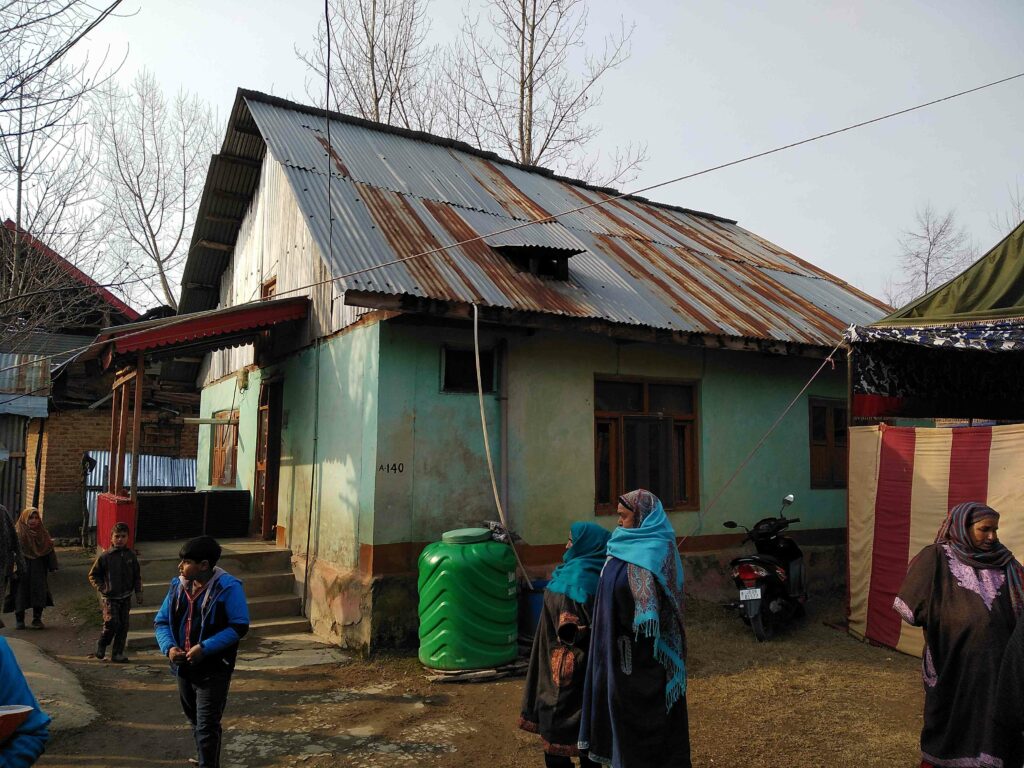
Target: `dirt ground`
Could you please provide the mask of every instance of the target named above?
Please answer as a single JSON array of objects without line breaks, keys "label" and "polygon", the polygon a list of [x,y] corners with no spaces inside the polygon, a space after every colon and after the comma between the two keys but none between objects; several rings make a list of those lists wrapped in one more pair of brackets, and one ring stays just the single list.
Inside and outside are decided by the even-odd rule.
[{"label": "dirt ground", "polygon": [[[762,646],[736,618],[714,605],[692,601],[688,607],[690,723],[695,766],[817,767],[828,763],[869,767],[916,766],[922,695],[918,660],[862,644],[833,627],[842,620],[840,599],[821,599],[810,604],[806,620]],[[522,679],[459,685],[430,683],[414,657],[386,656],[367,661],[349,657],[338,663],[283,670],[240,666],[234,678],[225,719],[224,768],[254,768],[291,766],[373,768],[412,766],[511,768],[543,766],[537,738],[515,729]],[[118,666],[85,658],[95,640],[98,617],[85,577],[89,558],[68,550],[51,585],[59,607],[46,611],[46,631],[3,632],[35,643],[76,675],[100,717],[86,728],[56,732],[39,766],[86,768],[183,765],[194,751],[166,664],[157,654],[136,654],[132,665]],[[246,646],[243,657],[258,661],[274,645]]]}]

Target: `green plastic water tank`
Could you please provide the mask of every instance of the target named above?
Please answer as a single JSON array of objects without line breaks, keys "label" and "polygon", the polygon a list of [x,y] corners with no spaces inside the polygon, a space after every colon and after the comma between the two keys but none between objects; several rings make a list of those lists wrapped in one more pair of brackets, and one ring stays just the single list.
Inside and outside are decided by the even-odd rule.
[{"label": "green plastic water tank", "polygon": [[419,556],[418,567],[420,661],[427,667],[442,670],[459,670],[491,668],[513,661],[517,655],[517,607],[514,556],[509,546],[491,540],[488,529],[461,529],[444,533],[442,541],[428,545]]}]

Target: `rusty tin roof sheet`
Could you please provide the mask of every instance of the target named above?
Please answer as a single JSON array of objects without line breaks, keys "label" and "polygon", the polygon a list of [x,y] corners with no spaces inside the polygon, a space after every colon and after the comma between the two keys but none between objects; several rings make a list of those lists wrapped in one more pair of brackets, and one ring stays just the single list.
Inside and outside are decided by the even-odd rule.
[{"label": "rusty tin roof sheet", "polygon": [[[333,274],[338,276],[476,237],[481,239],[419,258],[340,279],[337,288],[408,296],[607,321],[676,331],[770,340],[822,346],[835,344],[846,326],[874,322],[888,311],[885,305],[818,268],[724,218],[635,198],[609,200],[613,193],[559,177],[543,169],[525,168],[459,143],[333,114],[328,144],[326,118],[316,110],[242,90],[239,95],[274,158],[284,166],[299,207]],[[560,249],[570,253],[568,281],[541,278],[519,270],[495,248],[506,245]],[[554,216],[556,221],[503,232],[523,222]],[[327,181],[334,225],[329,227]],[[607,202],[581,210],[572,210],[601,201]]]}]

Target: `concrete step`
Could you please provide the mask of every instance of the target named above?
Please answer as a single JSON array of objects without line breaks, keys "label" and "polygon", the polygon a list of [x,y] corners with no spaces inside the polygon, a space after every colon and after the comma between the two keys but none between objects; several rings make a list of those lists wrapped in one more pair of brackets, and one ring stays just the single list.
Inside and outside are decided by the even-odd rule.
[{"label": "concrete step", "polygon": [[[301,614],[301,597],[286,593],[274,595],[255,597],[246,597],[251,620],[279,617],[293,617]],[[130,617],[130,629],[148,630],[152,628],[155,617],[159,609],[159,603],[147,606],[133,608]]]},{"label": "concrete step", "polygon": [[[295,583],[294,574],[289,570],[280,572],[266,573],[246,573],[239,577],[242,581],[247,599],[275,594],[292,594]],[[162,600],[167,591],[172,577],[168,576],[167,580],[157,581],[147,579],[143,585],[146,598],[148,603],[156,603]]]},{"label": "concrete step", "polygon": [[[250,624],[249,633],[241,640],[243,647],[252,637],[264,637],[285,634],[301,633],[310,631],[309,621],[305,617],[295,616],[296,617],[261,619],[255,620]],[[134,630],[129,632],[127,638],[127,649],[133,650],[153,648],[157,646],[155,636],[151,628],[144,630]]]},{"label": "concrete step", "polygon": [[[216,565],[243,580],[246,574],[291,571],[291,549],[268,548],[259,550],[238,552],[226,550]],[[144,550],[139,558],[144,580],[168,581],[178,574],[178,565],[180,561],[176,556],[147,557]]]}]

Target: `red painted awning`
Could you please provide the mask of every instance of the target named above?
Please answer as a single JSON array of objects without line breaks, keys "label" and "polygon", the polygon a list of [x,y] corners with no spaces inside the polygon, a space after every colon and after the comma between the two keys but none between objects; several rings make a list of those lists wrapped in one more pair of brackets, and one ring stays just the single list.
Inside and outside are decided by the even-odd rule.
[{"label": "red painted awning", "polygon": [[169,355],[178,350],[194,353],[203,353],[251,342],[260,332],[280,323],[304,319],[307,315],[310,303],[307,297],[292,297],[251,303],[214,310],[121,326],[101,331],[94,344],[80,359],[100,358],[106,368],[119,358],[136,355],[141,352],[148,355]]}]

